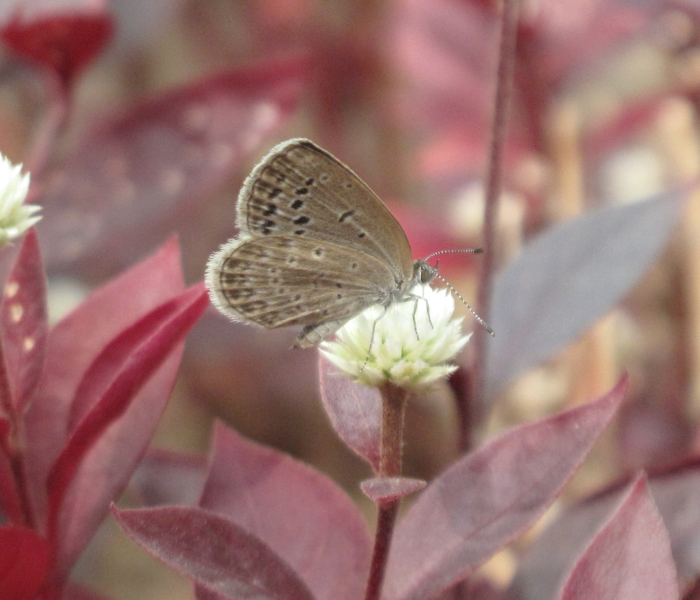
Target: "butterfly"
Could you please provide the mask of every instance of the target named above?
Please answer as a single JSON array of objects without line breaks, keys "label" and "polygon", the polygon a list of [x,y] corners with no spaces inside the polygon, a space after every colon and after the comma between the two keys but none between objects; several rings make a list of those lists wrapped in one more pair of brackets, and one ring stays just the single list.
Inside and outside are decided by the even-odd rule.
[{"label": "butterfly", "polygon": [[406,234],[398,222],[381,200],[355,173],[329,153],[307,139],[291,139],[274,147],[253,170],[244,183],[237,202],[237,225],[241,233],[224,244],[208,259],[205,280],[213,304],[232,320],[261,326],[270,329],[287,326],[303,326],[293,346],[307,348],[325,340],[352,318],[376,303],[387,308],[393,303],[412,299],[411,291],[416,285],[429,283],[438,273],[425,259],[414,261]]}]

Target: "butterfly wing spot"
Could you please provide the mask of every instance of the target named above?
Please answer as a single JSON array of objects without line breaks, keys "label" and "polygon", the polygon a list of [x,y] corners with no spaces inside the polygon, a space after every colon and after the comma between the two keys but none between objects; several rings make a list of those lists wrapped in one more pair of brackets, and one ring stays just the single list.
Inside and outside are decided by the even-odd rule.
[{"label": "butterfly wing spot", "polygon": [[[263,203],[262,200],[264,198],[268,200],[273,201],[283,193],[283,189],[277,185],[272,184],[268,181],[262,180],[258,180],[254,185],[253,191],[256,193],[252,196],[253,204],[259,205]],[[277,180],[276,182],[280,184],[284,182]]]},{"label": "butterfly wing spot", "polygon": [[312,257],[316,259],[323,259],[325,253],[323,249],[319,247],[318,247],[314,249],[312,253]]},{"label": "butterfly wing spot", "polygon": [[295,199],[291,204],[291,208],[295,210],[299,210],[304,204],[304,201],[299,199]]},{"label": "butterfly wing spot", "polygon": [[309,178],[305,180],[305,185],[310,186],[312,186],[314,183],[314,178]]},{"label": "butterfly wing spot", "polygon": [[309,217],[305,216],[301,216],[293,220],[293,223],[297,225],[303,225],[309,223],[311,219]]},{"label": "butterfly wing spot", "polygon": [[285,260],[286,264],[292,266],[297,264],[298,262],[298,257],[293,255],[289,255],[291,256],[287,256]]},{"label": "butterfly wing spot", "polygon": [[320,182],[323,183],[327,183],[330,179],[331,178],[329,174],[327,173],[322,173],[319,178]]},{"label": "butterfly wing spot", "polygon": [[302,229],[298,229],[300,230],[295,230],[294,233],[296,235],[302,235],[304,234],[306,230]]},{"label": "butterfly wing spot", "polygon": [[357,237],[360,238],[364,238],[366,235],[366,233],[364,232],[360,232]]},{"label": "butterfly wing spot", "polygon": [[265,216],[270,216],[276,213],[277,209],[276,205],[272,203],[268,203],[267,207],[268,208],[261,213]]},{"label": "butterfly wing spot", "polygon": [[303,187],[295,190],[295,193],[298,195],[307,195],[309,192],[308,187]]},{"label": "butterfly wing spot", "polygon": [[253,221],[256,228],[259,228],[262,234],[267,235],[271,234],[274,227],[276,227],[276,222],[270,219],[264,219],[256,217]]},{"label": "butterfly wing spot", "polygon": [[355,210],[350,210],[341,214],[338,219],[338,222],[342,223],[354,214],[355,214]]}]

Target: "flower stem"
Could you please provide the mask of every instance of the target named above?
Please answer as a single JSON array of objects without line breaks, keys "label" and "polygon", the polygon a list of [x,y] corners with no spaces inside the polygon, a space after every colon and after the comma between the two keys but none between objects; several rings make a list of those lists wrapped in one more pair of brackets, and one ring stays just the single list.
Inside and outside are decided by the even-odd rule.
[{"label": "flower stem", "polygon": [[[382,396],[382,421],[381,432],[379,477],[396,477],[401,475],[402,461],[403,431],[405,415],[405,410],[408,391],[392,384],[388,383],[379,388]],[[378,600],[384,578],[392,535],[400,503],[400,499],[378,502],[378,516],[374,547],[365,600]]]},{"label": "flower stem", "polygon": [[[486,322],[490,321],[490,301],[492,290],[494,265],[495,231],[498,203],[502,184],[503,156],[506,138],[508,108],[512,91],[513,72],[516,58],[516,47],[519,0],[503,0],[501,13],[499,50],[491,134],[491,138],[485,196],[483,243],[484,252],[480,272],[477,311]],[[473,370],[472,402],[477,422],[483,415],[485,410],[484,387],[484,371],[486,360],[486,346],[487,332],[482,328],[476,328],[474,335],[474,346],[475,358]],[[463,432],[462,439],[469,439],[469,432]]]},{"label": "flower stem", "polygon": [[408,395],[408,391],[391,383],[386,383],[380,389],[382,400],[382,422],[381,431],[379,477],[389,477],[400,476],[402,467],[403,433],[406,400]]}]

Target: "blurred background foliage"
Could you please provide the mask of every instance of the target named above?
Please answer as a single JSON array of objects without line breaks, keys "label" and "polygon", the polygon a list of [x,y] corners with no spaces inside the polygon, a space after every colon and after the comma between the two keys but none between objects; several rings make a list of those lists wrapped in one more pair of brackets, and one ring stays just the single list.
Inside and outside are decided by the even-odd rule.
[{"label": "blurred background foliage", "polygon": [[[295,136],[310,138],[342,159],[385,200],[407,231],[416,259],[438,250],[480,246],[482,203],[494,83],[498,4],[484,0],[153,0],[73,1],[3,2],[4,43],[0,69],[0,150],[30,170],[35,186],[30,201],[45,206],[39,233],[46,259],[52,314],[63,314],[87,291],[157,249],[173,231],[180,236],[186,282],[200,281],[208,255],[235,232],[235,201],[244,176],[275,142]],[[697,114],[700,97],[700,6],[695,0],[523,0],[495,260],[500,269],[518,255],[523,245],[552,226],[595,208],[635,202],[684,185],[696,185],[700,165]],[[625,369],[633,375],[630,396],[613,432],[598,447],[567,493],[575,497],[637,467],[665,464],[696,450],[700,405],[700,205],[692,192],[674,240],[662,257],[613,312],[559,354],[509,385],[495,400],[488,422],[474,424],[476,442],[510,425],[549,414],[607,392]],[[213,418],[220,418],[245,435],[289,452],[326,472],[362,504],[357,483],[370,475],[365,465],[337,440],[319,403],[316,351],[289,350],[295,331],[265,331],[229,322],[211,309],[190,336],[178,383],[154,444],[158,448],[206,454]],[[128,542],[114,546],[115,526],[108,522],[81,563],[77,575],[115,597],[189,597],[188,584],[154,566]],[[457,410],[453,396],[469,382],[466,366],[452,381],[415,400],[409,408],[406,439],[406,474],[430,480],[457,456]],[[441,260],[441,273],[468,299],[475,298],[478,257]],[[517,565],[517,548],[504,551],[485,568],[485,574],[503,586]],[[32,52],[30,41],[49,34],[72,49],[59,62]],[[65,15],[75,20],[61,26],[45,24]]]}]

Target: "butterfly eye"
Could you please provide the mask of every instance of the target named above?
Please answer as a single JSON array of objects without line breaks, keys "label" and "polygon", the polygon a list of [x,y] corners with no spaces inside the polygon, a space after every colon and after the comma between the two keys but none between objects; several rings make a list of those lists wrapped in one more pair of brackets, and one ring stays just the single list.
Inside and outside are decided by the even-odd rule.
[{"label": "butterfly eye", "polygon": [[421,264],[420,268],[420,272],[419,279],[421,284],[425,284],[430,283],[435,276],[437,271],[429,266],[428,264]]}]

